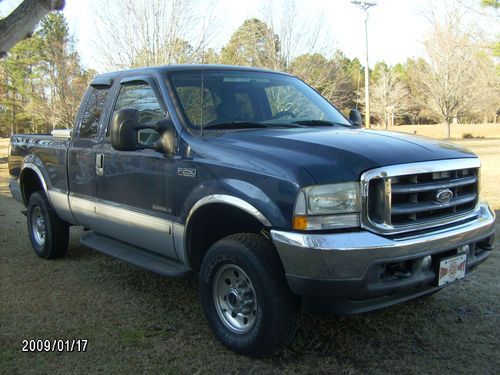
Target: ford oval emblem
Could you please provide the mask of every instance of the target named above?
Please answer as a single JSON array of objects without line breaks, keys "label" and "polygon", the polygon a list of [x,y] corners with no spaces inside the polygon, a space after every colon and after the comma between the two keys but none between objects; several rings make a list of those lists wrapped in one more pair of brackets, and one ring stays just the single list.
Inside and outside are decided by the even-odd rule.
[{"label": "ford oval emblem", "polygon": [[447,189],[443,189],[438,191],[437,191],[435,195],[434,196],[434,201],[437,203],[441,204],[448,203],[451,199],[453,197],[453,193],[451,190]]}]

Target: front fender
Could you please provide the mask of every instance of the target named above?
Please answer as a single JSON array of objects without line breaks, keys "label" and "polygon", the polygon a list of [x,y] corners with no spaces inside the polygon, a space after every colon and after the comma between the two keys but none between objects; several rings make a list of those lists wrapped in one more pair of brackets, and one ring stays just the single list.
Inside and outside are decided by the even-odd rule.
[{"label": "front fender", "polygon": [[187,225],[191,216],[200,208],[208,204],[221,203],[230,205],[239,208],[251,215],[266,227],[283,228],[287,227],[287,222],[286,215],[271,197],[258,187],[246,181],[234,179],[223,179],[219,180],[206,181],[193,189],[187,198],[181,214],[181,220]]}]

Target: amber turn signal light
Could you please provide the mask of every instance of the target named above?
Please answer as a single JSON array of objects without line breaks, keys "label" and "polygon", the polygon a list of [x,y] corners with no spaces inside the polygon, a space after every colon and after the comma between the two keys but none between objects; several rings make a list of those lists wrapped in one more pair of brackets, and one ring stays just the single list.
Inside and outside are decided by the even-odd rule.
[{"label": "amber turn signal light", "polygon": [[297,230],[305,230],[307,227],[307,217],[305,216],[294,216],[293,221],[293,228]]}]

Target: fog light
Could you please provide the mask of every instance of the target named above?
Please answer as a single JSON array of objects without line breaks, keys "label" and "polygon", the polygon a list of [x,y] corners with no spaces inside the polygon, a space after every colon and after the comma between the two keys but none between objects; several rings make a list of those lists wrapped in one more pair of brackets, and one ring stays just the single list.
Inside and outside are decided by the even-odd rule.
[{"label": "fog light", "polygon": [[429,255],[422,258],[422,262],[421,267],[423,271],[428,270],[431,268],[432,264],[432,257]]}]

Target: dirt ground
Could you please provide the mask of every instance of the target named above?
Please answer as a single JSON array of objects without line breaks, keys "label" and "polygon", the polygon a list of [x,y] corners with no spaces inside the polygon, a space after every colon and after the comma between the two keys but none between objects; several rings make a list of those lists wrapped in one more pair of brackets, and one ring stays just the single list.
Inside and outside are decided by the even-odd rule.
[{"label": "dirt ground", "polygon": [[[303,313],[295,342],[281,354],[264,360],[251,359],[228,352],[214,339],[205,321],[198,298],[197,279],[171,280],[141,270],[83,247],[79,243],[80,228],[72,228],[68,255],[63,260],[45,261],[36,257],[30,246],[21,205],[12,199],[8,190],[7,151],[8,141],[0,140],[0,374],[154,373],[177,374],[298,374],[499,374],[500,359],[500,240],[488,261],[471,276],[433,296],[413,301],[376,312],[346,317],[319,317]],[[482,197],[492,202],[499,215],[500,139],[458,141],[481,155],[483,163]],[[85,353],[26,353],[21,351],[23,339],[87,339],[89,344]]]}]

